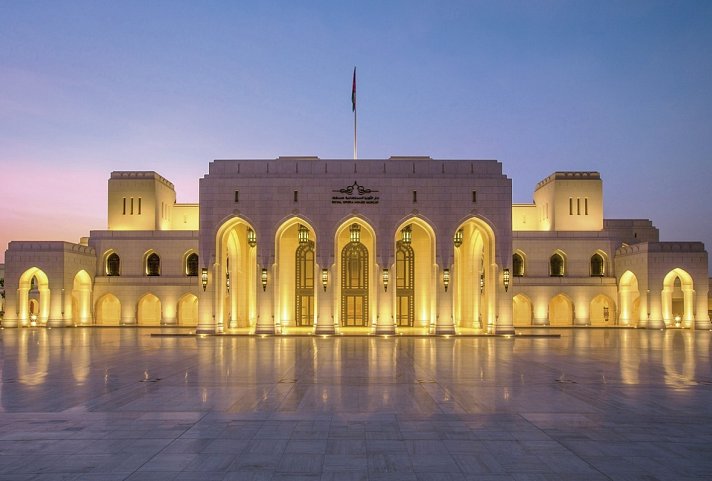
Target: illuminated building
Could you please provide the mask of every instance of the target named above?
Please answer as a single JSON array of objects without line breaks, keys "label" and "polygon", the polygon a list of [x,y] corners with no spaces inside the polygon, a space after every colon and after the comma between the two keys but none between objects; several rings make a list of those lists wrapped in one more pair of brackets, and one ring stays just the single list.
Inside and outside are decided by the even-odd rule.
[{"label": "illuminated building", "polygon": [[45,325],[173,325],[197,327],[198,332],[230,332],[278,333],[290,330],[325,334],[341,332],[390,334],[400,332],[448,334],[481,330],[508,334],[519,326],[541,325],[675,327],[709,328],[708,297],[708,258],[702,242],[659,242],[658,231],[649,220],[604,220],[602,182],[597,172],[556,172],[537,185],[532,205],[512,205],[511,180],[502,173],[502,164],[493,160],[435,160],[428,157],[395,157],[377,160],[327,160],[314,157],[282,157],[272,160],[215,160],[200,182],[200,204],[177,204],[173,184],[154,172],[112,172],[108,188],[108,229],[93,232],[82,242],[11,242],[6,253],[6,309],[3,326]]}]

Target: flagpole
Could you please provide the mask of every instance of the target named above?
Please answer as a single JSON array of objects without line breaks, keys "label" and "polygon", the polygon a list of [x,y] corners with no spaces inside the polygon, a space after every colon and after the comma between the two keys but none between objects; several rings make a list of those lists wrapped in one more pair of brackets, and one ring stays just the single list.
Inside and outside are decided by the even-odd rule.
[{"label": "flagpole", "polygon": [[356,67],[354,67],[353,75],[352,90],[352,108],[354,115],[354,143],[353,150],[354,160],[358,159],[357,158],[357,120],[356,97]]}]

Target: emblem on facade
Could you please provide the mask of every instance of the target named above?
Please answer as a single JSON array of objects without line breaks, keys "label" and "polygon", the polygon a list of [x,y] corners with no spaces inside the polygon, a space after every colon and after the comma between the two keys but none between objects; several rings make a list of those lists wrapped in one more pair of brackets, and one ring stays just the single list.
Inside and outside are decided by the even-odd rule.
[{"label": "emblem on facade", "polygon": [[372,194],[380,192],[377,190],[369,189],[360,185],[355,180],[353,184],[341,189],[333,190],[331,191],[337,194],[332,196],[332,204],[377,204],[379,201],[379,196]]}]

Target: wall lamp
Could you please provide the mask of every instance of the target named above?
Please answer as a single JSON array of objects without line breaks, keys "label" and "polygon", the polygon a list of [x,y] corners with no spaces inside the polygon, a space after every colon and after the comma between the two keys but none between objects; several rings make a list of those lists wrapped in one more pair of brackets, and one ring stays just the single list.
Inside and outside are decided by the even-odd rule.
[{"label": "wall lamp", "polygon": [[389,281],[389,270],[388,268],[384,268],[382,274],[382,279],[384,287],[384,291],[387,292]]},{"label": "wall lamp", "polygon": [[326,292],[328,281],[328,270],[326,269],[322,269],[321,274],[321,281],[323,288],[324,291]]},{"label": "wall lamp", "polygon": [[508,290],[508,288],[510,284],[510,272],[509,268],[505,268],[503,271],[503,283],[506,293]]},{"label": "wall lamp", "polygon": [[443,272],[443,284],[446,292],[447,292],[450,282],[450,273],[449,269],[444,269]]},{"label": "wall lamp", "polygon": [[266,268],[263,268],[261,271],[261,282],[263,290],[263,292],[266,291],[268,275],[268,272]]},{"label": "wall lamp", "polygon": [[230,291],[231,284],[230,279],[230,275],[229,271],[226,271],[226,286],[227,292],[229,295]]},{"label": "wall lamp", "polygon": [[604,320],[607,324],[609,322],[610,314],[609,308],[608,306],[604,306],[603,309]]},{"label": "wall lamp", "polygon": [[203,267],[201,273],[201,282],[203,290],[206,291],[207,286],[208,282],[208,269],[207,267]]},{"label": "wall lamp", "polygon": [[484,291],[485,282],[484,273],[481,273],[480,276],[480,293],[481,295]]},{"label": "wall lamp", "polygon": [[309,232],[308,228],[301,224],[299,224],[298,229],[298,240],[300,244],[307,244],[309,241]]},{"label": "wall lamp", "polygon": [[458,248],[462,245],[463,241],[463,229],[459,229],[454,235],[453,237],[453,241],[456,248]]},{"label": "wall lamp", "polygon": [[251,228],[248,227],[247,231],[247,235],[248,243],[250,247],[255,247],[257,243],[256,235],[255,231]]},{"label": "wall lamp", "polygon": [[408,225],[401,230],[402,239],[403,243],[408,245],[411,244],[412,238],[412,229],[410,225]]}]

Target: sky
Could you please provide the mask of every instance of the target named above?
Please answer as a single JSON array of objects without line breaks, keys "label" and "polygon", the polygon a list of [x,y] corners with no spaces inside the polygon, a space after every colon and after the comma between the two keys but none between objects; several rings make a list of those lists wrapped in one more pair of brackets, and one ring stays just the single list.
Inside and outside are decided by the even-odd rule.
[{"label": "sky", "polygon": [[206,173],[210,161],[217,158],[274,158],[281,155],[316,155],[322,158],[352,158],[351,72],[357,66],[359,158],[384,158],[394,155],[426,155],[442,159],[498,159],[513,182],[513,203],[531,202],[535,184],[557,170],[600,171],[603,180],[605,218],[652,218],[663,240],[712,241],[712,1],[598,1],[297,1],[22,1],[0,0],[0,263],[9,240],[77,240],[93,229],[106,229],[107,179],[113,170],[155,170],[175,184],[179,202],[198,202],[198,179]]}]

